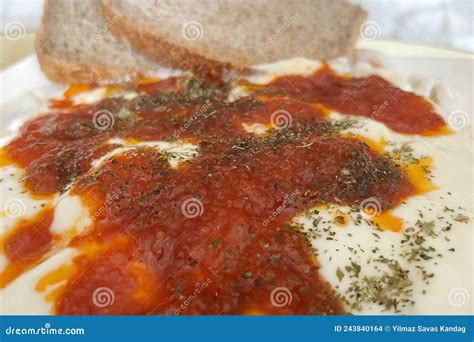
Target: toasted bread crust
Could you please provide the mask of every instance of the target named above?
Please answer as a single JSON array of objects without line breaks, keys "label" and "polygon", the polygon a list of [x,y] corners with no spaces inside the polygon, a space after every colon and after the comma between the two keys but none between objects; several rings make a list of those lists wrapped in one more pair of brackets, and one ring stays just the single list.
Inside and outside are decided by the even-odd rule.
[{"label": "toasted bread crust", "polygon": [[[192,48],[169,39],[166,35],[162,35],[158,32],[139,23],[117,10],[112,4],[107,1],[101,1],[104,16],[107,21],[118,20],[118,25],[111,26],[111,31],[120,39],[126,41],[136,49],[146,55],[176,68],[190,70],[198,76],[211,76],[220,77],[231,69],[240,72],[245,72],[251,69],[252,65],[248,61],[245,56],[234,55],[230,61],[225,55],[222,59],[211,54],[206,55],[201,52],[196,52],[196,49]],[[355,45],[359,35],[359,28],[367,18],[367,12],[358,6],[352,5],[355,11],[352,30],[348,31],[343,46],[336,50],[327,49],[326,53],[321,55],[325,61],[345,55],[350,59],[354,58],[355,51]],[[312,56],[306,56],[306,58],[312,58]]]},{"label": "toasted bread crust", "polygon": [[193,52],[189,49],[183,46],[175,44],[162,37],[155,35],[153,31],[139,26],[134,22],[116,12],[113,8],[102,2],[103,15],[107,21],[116,20],[118,25],[112,25],[111,30],[118,38],[126,41],[136,49],[143,53],[172,67],[185,70],[190,70],[198,76],[222,77],[229,69],[240,70],[246,70],[245,66],[221,62]]},{"label": "toasted bread crust", "polygon": [[[83,84],[114,83],[120,83],[142,79],[147,76],[145,72],[135,69],[124,67],[119,68],[108,66],[89,65],[75,62],[72,60],[56,56],[49,51],[45,43],[48,38],[48,34],[43,23],[40,27],[36,37],[35,48],[41,69],[50,81],[57,83],[70,84]],[[42,23],[51,20],[49,13],[46,9],[50,4],[50,0],[45,0],[43,7],[43,12]]]},{"label": "toasted bread crust", "polygon": [[41,69],[50,81],[57,83],[70,84],[81,84],[120,83],[138,80],[147,76],[146,74],[137,70],[133,70],[126,68],[99,67],[78,63],[51,55],[41,42],[44,32],[41,28],[37,35],[35,44],[35,48]]},{"label": "toasted bread crust", "polygon": [[[244,57],[234,56],[232,60],[216,58],[201,52],[196,52],[193,48],[177,43],[142,25],[138,25],[126,15],[122,14],[106,1],[101,1],[102,14],[105,20],[116,23],[110,27],[110,31],[121,40],[126,42],[139,51],[157,61],[182,70],[191,70],[197,77],[221,77],[232,69],[239,72],[248,71],[251,67]],[[128,66],[115,66],[103,64],[88,64],[71,59],[56,53],[42,42],[48,42],[49,36],[44,24],[52,19],[47,7],[51,5],[52,0],[45,0],[44,5],[42,24],[37,35],[35,46],[41,68],[50,81],[69,84],[74,83],[117,83],[134,81],[148,76],[150,71]],[[357,14],[353,30],[349,32],[344,47],[340,48],[340,53],[345,53],[350,58],[354,55],[356,41],[359,34],[359,28],[366,19],[367,13],[360,8],[360,13]],[[332,56],[334,50],[329,59],[340,56]]]},{"label": "toasted bread crust", "polygon": [[[350,33],[349,37],[347,41],[347,45],[348,47],[346,53],[347,58],[351,61],[355,60],[356,50],[356,44],[359,37],[360,33],[359,31],[361,27],[367,19],[368,17],[368,13],[361,9],[354,23],[354,28]],[[336,56],[333,58],[339,57],[341,56]]]}]

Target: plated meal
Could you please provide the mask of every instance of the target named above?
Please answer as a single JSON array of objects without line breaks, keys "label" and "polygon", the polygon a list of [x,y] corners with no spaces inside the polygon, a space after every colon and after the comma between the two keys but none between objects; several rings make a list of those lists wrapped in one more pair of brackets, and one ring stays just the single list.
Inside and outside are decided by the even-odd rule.
[{"label": "plated meal", "polygon": [[[454,122],[458,119],[445,111],[436,96],[422,96],[401,77],[396,78],[372,63],[349,64],[344,43],[322,56],[296,55],[297,43],[284,43],[288,51],[276,53],[270,46],[294,27],[305,28],[302,8],[285,8],[286,13],[299,13],[275,39],[266,40],[265,57],[231,62],[233,45],[229,43],[227,54],[201,56],[208,41],[193,41],[181,49],[167,43],[172,31],[150,26],[155,31],[144,33],[136,16],[142,15],[144,26],[159,12],[150,1],[142,1],[143,8],[128,1],[76,2],[47,1],[37,49],[41,66],[50,79],[69,84],[62,93],[49,96],[44,108],[11,120],[1,141],[0,178],[2,186],[0,276],[2,314],[323,315],[358,314],[470,314],[473,308],[464,301],[472,290],[473,138]],[[87,26],[90,46],[71,58],[76,43],[60,33],[69,18],[78,28]],[[344,4],[350,13],[348,21],[358,29],[364,17],[358,6]],[[99,64],[100,48],[115,52],[102,58],[123,61],[123,72],[115,65]],[[160,58],[167,65],[193,72],[158,67],[153,58]],[[108,28],[93,42],[95,32],[103,20]],[[150,40],[176,55],[167,59]],[[215,7],[232,13],[231,5],[223,3]],[[353,42],[351,35],[340,32],[346,43]],[[194,19],[203,26],[208,15],[198,17]],[[184,66],[176,64],[179,58],[188,58]],[[58,32],[59,37],[45,36],[45,32]],[[343,2],[333,1],[331,6],[343,6]],[[136,58],[140,67],[130,68]],[[321,14],[327,18],[338,11]]]}]

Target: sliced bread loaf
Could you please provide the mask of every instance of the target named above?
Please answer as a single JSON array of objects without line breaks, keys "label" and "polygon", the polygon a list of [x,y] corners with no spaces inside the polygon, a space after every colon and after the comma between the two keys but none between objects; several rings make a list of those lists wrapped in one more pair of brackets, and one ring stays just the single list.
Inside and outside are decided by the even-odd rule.
[{"label": "sliced bread loaf", "polygon": [[303,57],[319,60],[325,60],[344,55],[350,55],[354,47],[360,26],[366,18],[366,13],[359,6],[350,4],[343,0],[196,0],[102,0],[104,17],[109,21],[117,17],[118,24],[110,28],[119,37],[126,40],[138,50],[176,68],[190,69],[196,73],[220,76],[228,67],[241,70],[255,64],[266,63],[293,57]]},{"label": "sliced bread loaf", "polygon": [[98,0],[45,0],[44,11],[41,26],[36,39],[36,49],[41,68],[49,79],[54,82],[65,83],[95,83],[122,82],[141,78],[156,72],[160,67],[158,62],[139,53],[126,43],[119,40],[110,32],[110,27],[117,25],[117,18],[111,18],[106,21],[102,16],[101,5]]}]

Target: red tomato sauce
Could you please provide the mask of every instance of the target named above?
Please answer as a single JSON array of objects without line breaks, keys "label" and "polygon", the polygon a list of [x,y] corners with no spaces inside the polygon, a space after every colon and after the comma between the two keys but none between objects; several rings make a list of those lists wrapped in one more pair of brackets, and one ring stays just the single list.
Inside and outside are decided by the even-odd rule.
[{"label": "red tomato sauce", "polygon": [[[68,190],[74,181],[71,193],[80,196],[94,218],[91,227],[68,243],[85,252],[73,260],[78,270],[68,282],[54,302],[58,314],[343,314],[344,306],[329,285],[318,273],[319,266],[306,237],[289,223],[295,215],[322,203],[357,205],[366,198],[377,197],[384,209],[389,209],[414,192],[414,187],[398,165],[357,139],[339,135],[337,130],[312,104],[315,100],[343,112],[365,116],[374,104],[385,98],[387,90],[397,99],[387,113],[377,118],[393,128],[413,134],[435,129],[444,122],[413,94],[406,93],[375,77],[342,80],[331,74],[317,74],[311,78],[285,77],[262,89],[271,98],[263,101],[250,95],[231,104],[218,97],[160,92],[175,87],[175,81],[153,86],[146,83],[146,94],[129,101],[119,98],[103,100],[97,104],[41,115],[23,125],[20,136],[7,146],[8,157],[26,170],[25,185],[35,195],[50,195]],[[106,159],[99,167],[91,168],[92,162],[118,146],[107,142],[112,138],[142,141],[187,141],[198,145],[198,155],[172,169],[163,154],[151,147],[137,147]],[[7,254],[11,261],[34,253],[43,254],[49,243],[30,234],[28,248]],[[108,288],[114,299],[106,306],[99,305],[92,299],[99,288]],[[94,122],[96,113],[105,111],[113,115],[112,125],[98,129]],[[270,129],[266,134],[259,136],[245,131],[243,124],[261,123]],[[283,288],[291,298],[285,306],[274,305],[274,290]],[[340,98],[360,86],[364,95],[353,95],[351,100],[341,103]],[[306,95],[317,77],[324,89]],[[7,250],[16,243],[15,239],[2,243]]]},{"label": "red tomato sauce", "polygon": [[4,252],[10,263],[0,275],[0,288],[10,282],[26,270],[37,264],[47,252],[51,249],[53,242],[53,236],[49,229],[54,217],[54,208],[46,207],[31,219],[26,220],[24,219],[20,220],[2,240],[1,250]]},{"label": "red tomato sauce", "polygon": [[49,230],[53,217],[53,211],[50,207],[44,210],[32,220],[24,220],[19,222],[18,227],[12,230],[14,232],[6,238],[4,244],[4,251],[8,258],[13,261],[35,259],[39,257],[43,252],[48,250],[52,241],[52,235]]},{"label": "red tomato sauce", "polygon": [[383,123],[397,132],[409,134],[431,134],[440,130],[446,125],[444,121],[436,112],[431,103],[421,97],[414,94],[400,89],[381,77],[376,75],[365,77],[342,77],[334,73],[329,67],[325,66],[309,77],[299,76],[288,76],[279,78],[262,88],[260,93],[272,96],[276,95],[283,96],[311,103],[321,103],[341,113],[367,117]]}]

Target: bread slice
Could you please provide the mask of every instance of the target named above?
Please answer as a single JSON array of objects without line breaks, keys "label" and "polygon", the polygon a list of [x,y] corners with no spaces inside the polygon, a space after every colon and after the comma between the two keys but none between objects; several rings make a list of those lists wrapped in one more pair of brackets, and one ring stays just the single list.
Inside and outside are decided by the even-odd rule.
[{"label": "bread slice", "polygon": [[126,40],[138,50],[176,68],[189,69],[199,74],[219,76],[229,68],[243,70],[254,64],[267,63],[294,57],[303,57],[319,60],[328,60],[339,56],[351,54],[358,36],[360,26],[366,18],[366,12],[358,6],[350,4],[343,0],[324,0],[320,1],[308,0],[199,0],[195,1],[183,0],[102,0],[104,17],[109,21],[115,18],[119,24],[111,26],[112,32],[122,39]]},{"label": "bread slice", "polygon": [[117,24],[115,20],[104,21],[101,11],[101,3],[97,0],[46,0],[44,4],[44,11],[41,26],[37,35],[35,47],[42,70],[51,81],[68,84],[77,83],[110,83],[127,81],[141,78],[156,72],[161,67],[157,61],[144,56],[125,43],[117,39],[110,31],[110,27]]}]

